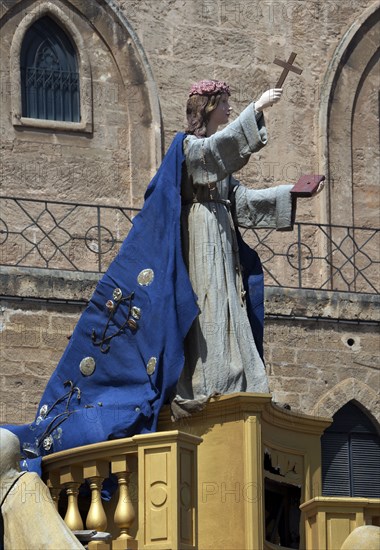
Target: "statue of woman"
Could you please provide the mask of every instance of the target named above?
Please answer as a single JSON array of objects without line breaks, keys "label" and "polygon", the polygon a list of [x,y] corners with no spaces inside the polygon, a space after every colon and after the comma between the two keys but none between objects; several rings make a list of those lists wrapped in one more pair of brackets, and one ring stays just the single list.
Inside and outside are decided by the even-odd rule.
[{"label": "statue of woman", "polygon": [[267,142],[267,133],[262,110],[281,100],[282,89],[270,89],[242,112],[239,117],[219,132],[219,126],[227,123],[231,112],[229,103],[230,89],[224,81],[204,80],[192,85],[187,105],[187,136],[184,141],[186,164],[181,186],[182,212],[181,220],[183,253],[192,286],[198,299],[199,313],[185,340],[185,365],[177,387],[177,395],[172,404],[174,416],[185,416],[188,411],[195,410],[211,395],[238,392],[252,392],[267,393],[269,389],[265,366],[254,339],[247,312],[236,227],[290,229],[294,220],[295,202],[290,193],[293,185],[282,185],[274,188],[258,190],[247,189],[232,176],[247,163],[252,153],[259,151]]},{"label": "statue of woman", "polygon": [[266,145],[267,137],[262,110],[281,99],[281,89],[270,90],[246,108],[236,120],[219,132],[217,127],[228,122],[230,90],[226,83],[217,81],[201,81],[192,87],[188,104],[188,130],[175,137],[160,167],[147,189],[143,208],[133,221],[133,226],[114,260],[98,284],[88,306],[79,320],[68,345],[42,396],[34,422],[23,426],[8,426],[18,437],[29,466],[39,470],[42,456],[73,447],[155,431],[161,406],[170,400],[174,417],[179,418],[202,406],[211,395],[238,392],[268,392],[268,381],[261,353],[257,327],[252,331],[256,302],[262,302],[262,293],[252,295],[253,275],[252,251],[243,242],[235,227],[291,228],[294,217],[294,202],[288,184],[262,190],[247,189],[232,176],[247,163],[251,154]]}]

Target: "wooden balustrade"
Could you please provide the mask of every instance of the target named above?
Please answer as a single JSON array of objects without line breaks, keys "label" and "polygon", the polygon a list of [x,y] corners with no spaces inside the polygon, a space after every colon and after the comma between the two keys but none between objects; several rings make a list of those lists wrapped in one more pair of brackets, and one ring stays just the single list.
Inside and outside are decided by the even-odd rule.
[{"label": "wooden balustrade", "polygon": [[112,458],[111,467],[111,472],[117,476],[119,489],[119,496],[117,506],[114,515],[114,521],[120,530],[120,534],[114,542],[113,546],[113,550],[122,550],[126,548],[137,548],[136,542],[133,538],[129,531],[132,526],[136,516],[135,510],[131,501],[129,486],[131,472],[137,470],[136,463],[136,457],[124,455],[120,455]]},{"label": "wooden balustrade", "polygon": [[[145,548],[193,550],[197,545],[197,448],[202,438],[176,431],[170,431],[136,436],[129,438],[104,442],[56,453],[43,459],[43,469],[44,477],[59,510],[58,498],[63,489],[67,496],[67,505],[64,520],[73,531],[86,529],[111,533],[112,544],[94,540],[88,544],[89,550],[119,550]],[[116,477],[118,488],[112,496],[111,501],[103,504],[101,494],[103,482],[111,473]],[[87,481],[91,494],[87,499],[79,498],[80,487]],[[133,474],[136,484],[138,507],[133,505],[131,485]]]},{"label": "wooden balustrade", "polygon": [[46,483],[49,489],[52,499],[57,510],[58,510],[58,506],[60,491],[61,493],[60,477],[58,472],[50,472],[48,479],[47,478]]},{"label": "wooden balustrade", "polygon": [[320,550],[339,549],[350,534],[356,528],[365,525],[373,525],[380,526],[380,499],[355,497],[326,497],[320,496],[303,503],[300,507],[304,515],[304,519],[306,528],[306,548],[317,548]]},{"label": "wooden balustrade", "polygon": [[109,467],[108,462],[100,460],[92,460],[83,464],[83,477],[88,481],[91,492],[91,503],[86,520],[86,528],[98,531],[106,531],[107,523],[107,518],[102,504],[101,493],[103,481],[109,476]]},{"label": "wooden balustrade", "polygon": [[66,466],[61,469],[60,474],[60,484],[65,488],[68,500],[67,511],[64,520],[71,530],[79,530],[83,529],[83,523],[78,506],[78,500],[79,488],[83,480],[82,473],[82,469],[78,466]]}]

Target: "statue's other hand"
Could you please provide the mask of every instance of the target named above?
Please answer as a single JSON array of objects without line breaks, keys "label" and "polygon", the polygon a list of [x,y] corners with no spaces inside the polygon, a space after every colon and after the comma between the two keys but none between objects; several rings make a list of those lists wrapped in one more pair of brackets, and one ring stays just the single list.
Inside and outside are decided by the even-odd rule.
[{"label": "statue's other hand", "polygon": [[323,190],[325,186],[325,182],[324,181],[320,181],[322,182],[318,185],[318,188],[315,193],[317,195]]},{"label": "statue's other hand", "polygon": [[321,182],[320,182],[317,189],[313,195],[314,196],[318,194],[323,190],[325,186],[325,182],[323,181]]}]

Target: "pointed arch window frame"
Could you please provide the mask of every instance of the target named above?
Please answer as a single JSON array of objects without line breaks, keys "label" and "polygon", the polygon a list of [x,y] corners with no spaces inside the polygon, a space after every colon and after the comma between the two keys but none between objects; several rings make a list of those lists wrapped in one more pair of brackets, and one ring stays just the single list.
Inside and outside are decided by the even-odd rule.
[{"label": "pointed arch window frame", "polygon": [[[343,182],[352,186],[352,160],[347,156],[348,162],[342,163],[338,162],[340,158],[340,151],[342,147],[342,142],[340,138],[337,149],[333,147],[334,142],[330,137],[330,130],[336,120],[341,119],[345,125],[341,132],[347,142],[351,142],[351,126],[353,118],[353,110],[356,93],[363,71],[358,70],[357,66],[348,66],[345,62],[349,56],[350,48],[355,43],[356,52],[355,59],[365,58],[367,67],[378,48],[378,41],[373,39],[372,35],[361,36],[361,30],[375,14],[380,9],[378,3],[374,3],[364,10],[349,27],[338,44],[332,56],[328,66],[321,86],[319,100],[318,141],[318,155],[322,173],[326,175],[327,182],[333,180],[334,174],[330,168],[339,166],[339,184]],[[322,212],[324,223],[334,224],[332,204],[340,202],[344,205],[351,205],[352,201],[352,188],[344,201],[341,200],[342,194],[341,185],[336,184],[334,188],[330,185],[326,188],[326,192],[322,198],[323,208]],[[334,99],[338,84],[346,96],[345,101]],[[346,217],[347,225],[354,225],[350,217],[352,210],[351,206]],[[376,35],[376,24],[370,31]]]},{"label": "pointed arch window frame", "polygon": [[[87,133],[93,133],[92,86],[91,67],[82,36],[70,17],[57,6],[50,1],[40,5],[26,15],[17,28],[12,40],[10,55],[11,68],[11,107],[12,123],[14,127],[35,128],[57,131],[63,131]],[[36,21],[44,16],[48,16],[58,24],[76,46],[79,78],[80,100],[80,122],[75,122],[46,119],[32,118],[22,116],[22,97],[20,57],[22,45],[26,32]]]},{"label": "pointed arch window frame", "polygon": [[325,431],[321,438],[322,495],[327,497],[370,498],[376,498],[380,485],[379,479],[377,475],[380,469],[379,463],[377,459],[379,452],[379,425],[356,400],[352,399],[339,408],[333,416],[333,422]]}]

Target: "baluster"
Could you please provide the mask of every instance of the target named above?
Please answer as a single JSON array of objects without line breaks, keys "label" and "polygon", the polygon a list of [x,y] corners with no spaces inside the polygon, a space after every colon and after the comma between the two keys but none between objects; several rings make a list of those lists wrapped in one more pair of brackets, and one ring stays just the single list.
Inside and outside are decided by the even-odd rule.
[{"label": "baluster", "polygon": [[105,531],[107,524],[107,518],[102,504],[101,493],[102,484],[104,479],[109,476],[109,466],[108,462],[97,460],[85,462],[83,468],[84,478],[88,479],[91,491],[91,502],[86,521],[86,529],[93,529],[97,531]]},{"label": "baluster", "polygon": [[116,540],[112,544],[112,550],[137,549],[137,542],[128,532],[132,525],[135,519],[135,511],[129,493],[129,484],[131,472],[135,470],[137,462],[135,457],[131,455],[120,455],[112,458],[111,463],[111,470],[118,478],[119,493],[118,502],[114,515],[114,522],[120,530],[120,534]]},{"label": "baluster", "polygon": [[60,476],[58,471],[52,471],[48,473],[48,476],[46,480],[46,484],[49,489],[50,493],[56,509],[58,510],[59,501],[59,497],[61,490],[60,480]]},{"label": "baluster", "polygon": [[68,499],[67,511],[64,520],[65,522],[71,530],[83,530],[83,522],[78,507],[78,498],[79,488],[83,480],[82,468],[78,466],[68,466],[62,468],[60,474],[60,482],[66,491]]}]

